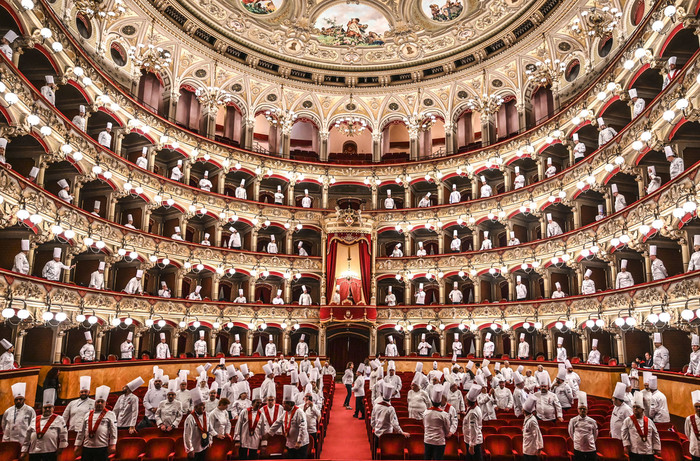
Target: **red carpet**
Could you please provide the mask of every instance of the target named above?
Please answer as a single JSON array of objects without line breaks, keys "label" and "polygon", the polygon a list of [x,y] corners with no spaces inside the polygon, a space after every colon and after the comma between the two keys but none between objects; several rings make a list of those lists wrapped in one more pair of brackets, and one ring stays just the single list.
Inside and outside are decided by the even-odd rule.
[{"label": "red carpet", "polygon": [[343,405],[346,394],[345,386],[340,383],[336,383],[333,406],[331,411],[331,415],[323,445],[321,459],[342,460],[340,459],[367,460],[371,459],[371,452],[364,421],[352,417],[354,410],[354,396],[350,397],[353,410],[347,410]]}]

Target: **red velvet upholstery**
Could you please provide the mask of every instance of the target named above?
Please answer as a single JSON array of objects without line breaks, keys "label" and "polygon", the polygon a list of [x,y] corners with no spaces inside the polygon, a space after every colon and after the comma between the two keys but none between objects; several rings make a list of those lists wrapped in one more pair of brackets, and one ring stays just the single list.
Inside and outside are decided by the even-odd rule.
[{"label": "red velvet upholstery", "polygon": [[613,461],[620,460],[625,458],[624,448],[620,439],[612,438],[606,437],[608,438],[599,437],[597,441],[597,452],[599,461]]},{"label": "red velvet upholstery", "polygon": [[487,457],[491,461],[514,461],[512,442],[511,438],[507,435],[495,434],[484,439],[483,449]]},{"label": "red velvet upholstery", "polygon": [[167,437],[155,437],[146,442],[145,456],[143,457],[143,461],[158,461],[166,459],[169,460],[175,455],[175,443],[174,439]]},{"label": "red velvet upholstery", "polygon": [[131,461],[140,460],[145,452],[146,442],[141,437],[125,437],[127,438],[118,439],[115,454],[109,456],[114,461]]},{"label": "red velvet upholstery", "polygon": [[564,437],[553,435],[544,435],[543,438],[544,446],[543,450],[545,454],[544,457],[549,461],[570,461],[566,439]]},{"label": "red velvet upholstery", "polygon": [[679,441],[665,440],[661,440],[661,451],[660,458],[664,461],[684,461],[682,446]]},{"label": "red velvet upholstery", "polygon": [[420,435],[412,435],[406,442],[407,454],[407,458],[411,460],[420,460],[424,459],[424,448],[425,448],[422,434]]},{"label": "red velvet upholstery", "polygon": [[21,454],[21,447],[20,443],[16,442],[0,442],[0,461],[15,461],[19,459]]},{"label": "red velvet upholstery", "polygon": [[377,455],[377,459],[404,459],[404,451],[406,444],[406,438],[401,434],[383,434],[379,439],[376,453]]}]

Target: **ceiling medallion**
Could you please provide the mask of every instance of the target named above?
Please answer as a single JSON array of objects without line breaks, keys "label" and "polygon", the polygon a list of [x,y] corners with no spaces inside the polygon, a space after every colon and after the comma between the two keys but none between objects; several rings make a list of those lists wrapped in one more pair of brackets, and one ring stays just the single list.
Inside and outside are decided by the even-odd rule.
[{"label": "ceiling medallion", "polygon": [[462,14],[464,7],[461,0],[447,0],[443,2],[442,7],[437,0],[421,0],[422,8],[423,12],[432,20],[438,22],[447,22],[455,20]]},{"label": "ceiling medallion", "polygon": [[300,40],[296,38],[292,38],[287,40],[284,44],[284,51],[288,54],[292,56],[297,56],[301,54],[305,51],[305,44]]},{"label": "ceiling medallion", "polygon": [[466,91],[462,90],[457,93],[457,97],[460,99],[464,99],[468,98],[468,94]]},{"label": "ceiling medallion", "polygon": [[267,95],[267,100],[270,102],[275,102],[277,99],[277,95],[272,93]]},{"label": "ceiling medallion", "polygon": [[570,43],[565,41],[563,41],[558,44],[558,49],[563,52],[567,52],[571,50],[572,47]]},{"label": "ceiling medallion", "polygon": [[202,69],[199,69],[195,71],[195,76],[199,78],[203,78],[207,76],[207,74],[206,70]]},{"label": "ceiling medallion", "polygon": [[136,30],[136,28],[132,25],[127,25],[121,28],[121,32],[123,35],[130,36],[135,34]]},{"label": "ceiling medallion", "polygon": [[319,30],[318,40],[323,45],[358,46],[379,46],[384,45],[384,34],[392,28],[385,16],[379,10],[372,6],[363,4],[351,4],[336,4],[322,11],[320,15],[316,18],[314,26]]},{"label": "ceiling medallion", "polygon": [[398,103],[394,102],[393,102],[389,104],[388,108],[393,111],[395,111],[399,109],[399,107]]},{"label": "ceiling medallion", "polygon": [[242,86],[240,83],[236,83],[231,86],[232,91],[237,92],[243,91],[242,90]]},{"label": "ceiling medallion", "polygon": [[491,83],[491,85],[495,88],[499,88],[503,86],[503,82],[499,79],[494,79]]},{"label": "ceiling medallion", "polygon": [[404,59],[410,60],[419,58],[423,53],[422,47],[420,47],[414,43],[405,43],[401,45],[398,51],[399,55]]},{"label": "ceiling medallion", "polygon": [[352,103],[348,103],[345,107],[346,110],[351,111],[351,112],[356,110],[357,108],[357,107],[354,103],[350,102]]},{"label": "ceiling medallion", "polygon": [[307,100],[302,103],[302,107],[309,109],[313,107],[313,102],[311,101]]},{"label": "ceiling medallion", "polygon": [[427,98],[423,100],[423,104],[428,107],[433,106],[434,102],[432,99],[428,98]]}]

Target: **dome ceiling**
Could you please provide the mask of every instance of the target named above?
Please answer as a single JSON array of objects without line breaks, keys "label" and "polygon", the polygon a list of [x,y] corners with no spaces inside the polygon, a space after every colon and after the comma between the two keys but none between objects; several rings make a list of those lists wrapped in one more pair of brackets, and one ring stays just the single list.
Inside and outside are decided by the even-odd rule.
[{"label": "dome ceiling", "polygon": [[157,3],[159,9],[174,19],[168,8],[197,19],[199,26],[208,28],[212,34],[225,36],[239,52],[266,55],[272,65],[290,63],[299,66],[345,72],[402,68],[433,63],[461,54],[465,56],[480,43],[488,46],[472,52],[472,59],[504,49],[537,27],[561,2],[556,0],[279,0],[171,0]]}]

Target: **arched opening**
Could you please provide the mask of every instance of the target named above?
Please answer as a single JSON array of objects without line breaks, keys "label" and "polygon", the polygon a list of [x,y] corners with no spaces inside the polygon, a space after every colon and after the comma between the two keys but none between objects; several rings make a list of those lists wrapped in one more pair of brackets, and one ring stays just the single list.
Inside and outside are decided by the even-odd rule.
[{"label": "arched opening", "polygon": [[631,120],[631,114],[629,106],[624,102],[619,99],[610,104],[599,116],[604,118],[607,126],[612,126],[619,132],[621,129],[629,124]]},{"label": "arched opening", "polygon": [[385,162],[389,161],[398,162],[408,161],[410,157],[410,141],[408,129],[404,122],[400,120],[394,120],[386,125],[382,134],[382,161]]},{"label": "arched opening", "polygon": [[[7,144],[5,154],[6,161],[11,165],[13,170],[24,177],[28,177],[32,168],[39,165],[40,156],[45,153],[43,145],[34,137],[29,135],[25,135],[14,138]],[[74,168],[70,168],[74,172]]]},{"label": "arched opening", "polygon": [[684,160],[684,165],[687,170],[696,164],[700,159],[700,136],[697,134],[700,133],[700,122],[687,122],[680,127],[678,129],[673,136],[672,140],[675,145],[675,150]]},{"label": "arched opening", "polygon": [[51,363],[53,362],[53,353],[55,341],[54,329],[48,326],[38,326],[26,330],[21,354],[22,362],[22,367]]},{"label": "arched opening", "polygon": [[532,103],[535,125],[538,125],[550,117],[554,112],[554,97],[550,86],[539,86],[534,92],[532,96]]},{"label": "arched opening", "polygon": [[481,147],[481,137],[482,139],[480,113],[478,112],[473,112],[469,109],[467,109],[459,116],[455,124],[456,126],[456,138],[457,152],[462,153],[477,149]]},{"label": "arched opening", "polygon": [[496,133],[497,141],[504,140],[517,134],[519,129],[519,118],[517,106],[517,102],[514,96],[510,95],[504,98],[504,102],[500,107],[496,115]]},{"label": "arched opening", "polygon": [[142,70],[138,85],[138,99],[144,107],[159,115],[164,115],[167,111],[166,102],[163,97],[164,86],[160,76],[154,73]]},{"label": "arched opening", "polygon": [[264,279],[260,278],[256,281],[254,299],[248,300],[251,302],[269,304],[271,304],[273,299],[277,294],[277,290],[282,289],[283,291],[284,281],[280,276],[270,275]]},{"label": "arched opening", "polygon": [[348,164],[363,164],[372,162],[373,148],[372,133],[368,126],[360,131],[351,131],[345,123],[337,123],[332,125],[329,131],[328,146],[328,161],[333,163]]},{"label": "arched opening", "polygon": [[[432,158],[444,156],[446,153],[446,139],[444,121],[440,118],[436,118],[430,127],[419,131],[419,135],[418,139],[419,145],[419,158]],[[427,119],[424,123],[431,123],[431,119]]]},{"label": "arched opening", "polygon": [[665,58],[672,56],[677,56],[677,62],[676,67],[679,69],[683,67],[691,58],[698,48],[699,44],[692,28],[682,28],[676,32],[663,50],[661,56]]},{"label": "arched opening", "polygon": [[201,109],[199,101],[196,96],[194,88],[188,85],[183,85],[179,91],[180,96],[177,103],[176,116],[175,120],[177,125],[196,133],[199,131],[201,119]]},{"label": "arched opening", "polygon": [[326,330],[326,353],[332,365],[336,370],[339,375],[343,373],[348,362],[353,362],[356,371],[358,364],[365,360],[369,355],[370,332],[366,326],[358,324],[330,324]]},{"label": "arched opening", "polygon": [[216,297],[220,301],[233,302],[239,295],[239,290],[243,288],[243,296],[245,296],[247,301],[252,301],[249,295],[249,276],[240,272],[236,272],[232,274],[227,271],[221,279],[219,285],[219,292]]},{"label": "arched opening", "polygon": [[56,70],[47,56],[37,47],[32,48],[24,47],[23,52],[19,57],[18,68],[25,78],[30,81],[35,88],[40,89],[45,83],[45,76],[49,75],[56,76]]},{"label": "arched opening", "polygon": [[243,116],[238,107],[232,104],[219,108],[217,114],[216,121],[215,140],[236,147],[240,147],[242,138],[243,128]]},{"label": "arched opening", "polygon": [[318,151],[319,152],[318,144],[319,140],[318,128],[312,120],[305,118],[298,118],[292,127],[290,138],[290,158],[298,160],[309,161],[319,161]]},{"label": "arched opening", "polygon": [[84,95],[72,84],[69,83],[61,86],[59,91],[56,91],[56,107],[63,115],[72,120],[74,116],[79,114],[79,106],[84,105],[87,111],[88,102],[86,100]]},{"label": "arched opening", "polygon": [[281,132],[276,123],[272,123],[267,119],[273,120],[275,116],[268,111],[256,114],[254,128],[252,150],[257,152],[275,155],[279,155],[281,152],[280,138]]}]

